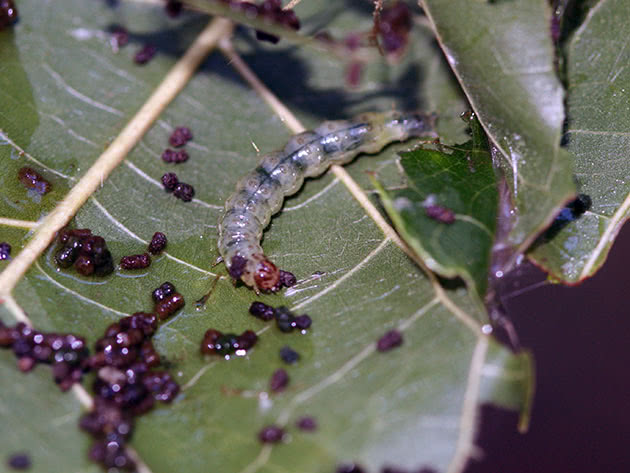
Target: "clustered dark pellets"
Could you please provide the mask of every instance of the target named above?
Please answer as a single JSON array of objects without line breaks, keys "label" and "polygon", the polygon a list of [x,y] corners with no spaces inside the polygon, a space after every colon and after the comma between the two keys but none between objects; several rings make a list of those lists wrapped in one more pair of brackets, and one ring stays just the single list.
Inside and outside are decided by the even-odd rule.
[{"label": "clustered dark pellets", "polygon": [[135,54],[134,58],[134,62],[139,65],[143,65],[149,62],[155,55],[158,49],[153,45],[148,44],[144,46]]},{"label": "clustered dark pellets", "polygon": [[[296,30],[300,29],[300,22],[293,10],[284,10],[282,4],[281,0],[265,0],[259,5],[249,2],[233,0],[220,0],[224,3],[230,5],[232,9],[243,11],[248,17],[253,18],[259,17],[268,21]],[[268,41],[275,44],[280,40],[277,36],[260,31],[256,31],[257,40]]]},{"label": "clustered dark pellets", "polygon": [[177,148],[185,145],[188,141],[192,140],[193,136],[191,130],[186,127],[177,127],[172,133],[170,137],[169,136],[169,141],[170,145]]},{"label": "clustered dark pellets", "polygon": [[176,291],[175,287],[171,282],[166,282],[152,292],[152,297],[155,303],[155,312],[160,320],[165,320],[185,305],[185,301],[182,295]]},{"label": "clustered dark pellets", "polygon": [[303,332],[310,328],[312,321],[311,317],[305,314],[304,315],[296,316],[287,308],[283,306],[276,308],[276,309],[261,302],[253,302],[251,305],[249,310],[250,314],[265,321],[268,321],[274,318],[279,329],[284,332],[292,332],[295,328]]},{"label": "clustered dark pellets", "polygon": [[176,151],[169,148],[164,151],[161,157],[164,162],[177,164],[185,162],[189,159],[188,153],[184,150],[180,150]]},{"label": "clustered dark pellets", "polygon": [[89,453],[91,459],[101,464],[107,469],[134,470],[135,466],[133,461],[128,455],[125,447],[131,436],[134,425],[134,417],[148,412],[156,401],[170,403],[179,392],[179,385],[165,371],[152,371],[160,362],[160,356],[155,350],[150,339],[157,329],[158,320],[155,314],[138,312],[110,325],[106,330],[103,337],[96,342],[96,352],[88,359],[89,367],[97,373],[93,388],[95,395],[93,410],[82,417],[79,426],[95,439]]},{"label": "clustered dark pellets", "polygon": [[284,369],[277,369],[272,375],[270,379],[269,385],[272,392],[280,392],[285,389],[289,382],[289,377],[287,373]]},{"label": "clustered dark pellets", "polygon": [[156,232],[153,236],[151,241],[148,247],[148,250],[152,255],[156,255],[162,252],[166,248],[168,240],[165,234],[161,232]]},{"label": "clustered dark pellets", "polygon": [[274,425],[270,425],[265,427],[261,429],[258,435],[260,442],[265,443],[273,443],[273,444],[281,442],[284,438],[285,432],[282,428]]},{"label": "clustered dark pellets", "polygon": [[18,172],[18,179],[26,188],[35,190],[38,194],[44,195],[52,190],[52,186],[43,176],[33,169],[29,167],[21,167]]},{"label": "clustered dark pellets", "polygon": [[4,242],[0,242],[0,260],[6,260],[10,258],[11,249],[11,245],[8,243]]},{"label": "clustered dark pellets", "polygon": [[28,470],[31,466],[31,460],[28,454],[22,453],[18,453],[12,455],[8,458],[7,463],[9,467],[15,470]]},{"label": "clustered dark pellets", "polygon": [[166,12],[169,17],[174,18],[180,15],[183,9],[183,5],[182,2],[175,0],[167,0],[165,6],[165,10]]},{"label": "clustered dark pellets", "polygon": [[68,268],[74,264],[77,271],[81,274],[85,276],[95,275],[100,276],[105,276],[113,272],[114,268],[113,259],[111,253],[108,249],[104,238],[97,235],[93,235],[90,229],[65,229],[59,232],[58,238],[59,248],[55,254],[55,260],[59,267],[64,268]]},{"label": "clustered dark pellets", "polygon": [[27,372],[33,369],[37,363],[45,363],[51,365],[54,379],[62,391],[67,391],[75,382],[79,382],[87,368],[88,351],[84,339],[72,334],[42,333],[21,322],[12,327],[0,325],[0,347],[11,348],[18,359],[17,365],[21,371]]},{"label": "clustered dark pellets", "polygon": [[288,346],[285,346],[280,349],[280,356],[281,360],[287,364],[294,364],[300,359],[300,355],[295,351]]},{"label": "clustered dark pellets", "polygon": [[120,261],[120,267],[127,270],[136,269],[143,269],[149,267],[151,263],[151,259],[149,253],[144,253],[142,254],[134,255],[130,255],[122,257]]},{"label": "clustered dark pellets", "polygon": [[174,173],[166,173],[162,176],[161,180],[165,190],[168,192],[173,192],[179,183],[178,176]]},{"label": "clustered dark pellets", "polygon": [[175,188],[174,192],[174,196],[185,202],[190,202],[193,198],[195,193],[193,188],[190,184],[180,182]]},{"label": "clustered dark pellets", "polygon": [[399,1],[388,7],[383,9],[375,26],[378,34],[381,40],[381,46],[386,54],[398,56],[404,51],[408,43],[409,37],[409,33],[413,24],[410,10],[406,3]]},{"label": "clustered dark pellets", "polygon": [[380,352],[386,352],[394,348],[399,346],[403,343],[403,339],[402,335],[399,331],[395,330],[390,330],[381,337],[377,342],[376,349]]},{"label": "clustered dark pellets", "polygon": [[425,208],[426,215],[430,218],[439,222],[447,224],[451,224],[455,222],[455,213],[451,209],[438,205],[433,204],[431,205],[426,205]]},{"label": "clustered dark pellets", "polygon": [[244,356],[256,343],[258,338],[255,332],[248,330],[239,335],[231,333],[224,334],[218,330],[208,329],[205,334],[201,344],[201,354],[216,354],[225,356],[227,358],[230,354],[234,353],[238,356]]},{"label": "clustered dark pellets", "polygon": [[318,426],[317,421],[313,417],[305,416],[298,419],[296,423],[297,428],[303,431],[310,432],[317,430]]},{"label": "clustered dark pellets", "polygon": [[16,8],[12,0],[0,0],[0,31],[16,22],[18,17],[18,13]]},{"label": "clustered dark pellets", "polygon": [[261,302],[253,302],[251,305],[249,310],[250,314],[264,321],[269,321],[273,319],[275,312],[274,308],[265,304]]}]

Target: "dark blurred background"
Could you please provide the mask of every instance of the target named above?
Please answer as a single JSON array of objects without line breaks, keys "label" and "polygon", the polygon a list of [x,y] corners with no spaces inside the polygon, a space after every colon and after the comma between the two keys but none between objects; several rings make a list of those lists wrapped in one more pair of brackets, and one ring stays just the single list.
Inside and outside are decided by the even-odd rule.
[{"label": "dark blurred background", "polygon": [[[531,350],[535,356],[537,373],[537,386],[529,432],[523,436],[516,432],[517,415],[491,407],[484,407],[478,444],[485,450],[485,457],[469,463],[466,473],[497,473],[568,472],[573,473],[630,472],[630,314],[628,309],[630,273],[630,225],[626,225],[620,233],[603,268],[592,278],[573,288],[534,282],[507,292],[504,301],[509,318],[514,325],[523,346]],[[534,281],[544,279],[543,273],[530,266],[526,280]]]}]

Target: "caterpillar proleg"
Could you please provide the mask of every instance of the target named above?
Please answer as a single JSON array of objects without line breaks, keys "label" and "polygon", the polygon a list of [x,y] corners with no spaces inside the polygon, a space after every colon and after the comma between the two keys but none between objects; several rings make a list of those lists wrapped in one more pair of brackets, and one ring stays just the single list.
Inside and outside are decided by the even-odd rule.
[{"label": "caterpillar proleg", "polygon": [[281,272],[265,255],[260,244],[263,231],[270,221],[272,215],[279,211],[286,196],[296,193],[301,187],[305,178],[321,175],[333,164],[345,164],[361,153],[375,153],[391,142],[404,141],[412,137],[424,137],[435,136],[434,129],[435,116],[418,113],[403,114],[395,112],[364,114],[350,120],[326,121],[316,128],[293,136],[282,151],[273,152],[262,157],[257,167],[238,182],[235,191],[225,202],[225,211],[219,222],[218,250],[234,280],[240,279],[248,286],[258,290],[274,292],[282,288]]}]

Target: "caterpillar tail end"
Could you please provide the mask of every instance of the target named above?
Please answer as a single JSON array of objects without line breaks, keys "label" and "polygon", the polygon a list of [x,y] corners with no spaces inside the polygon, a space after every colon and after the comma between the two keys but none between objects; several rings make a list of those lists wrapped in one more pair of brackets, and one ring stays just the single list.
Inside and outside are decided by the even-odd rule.
[{"label": "caterpillar tail end", "polygon": [[407,133],[407,137],[437,137],[436,129],[436,125],[438,117],[436,113],[426,114],[418,113],[414,113],[403,119],[403,125]]}]

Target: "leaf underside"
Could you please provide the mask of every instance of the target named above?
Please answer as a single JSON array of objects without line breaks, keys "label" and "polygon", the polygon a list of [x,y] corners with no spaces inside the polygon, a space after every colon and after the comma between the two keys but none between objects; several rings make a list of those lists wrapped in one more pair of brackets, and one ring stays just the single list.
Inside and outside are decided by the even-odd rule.
[{"label": "leaf underside", "polygon": [[[476,409],[482,400],[517,409],[525,405],[532,368],[485,336],[463,324],[444,304],[429,279],[377,228],[343,186],[329,175],[308,182],[302,192],[291,198],[264,234],[264,249],[280,266],[296,273],[304,281],[281,295],[262,297],[268,303],[293,307],[314,317],[310,333],[285,335],[246,314],[255,294],[222,278],[203,310],[196,310],[193,302],[207,292],[220,266],[210,267],[216,256],[216,225],[222,204],[241,175],[258,161],[252,142],[263,152],[281,148],[291,134],[255,91],[246,86],[219,52],[213,54],[142,140],[75,216],[74,225],[104,236],[115,258],[142,252],[155,230],[169,236],[168,253],[154,259],[150,269],[132,273],[118,270],[106,278],[83,278],[73,270],[58,271],[49,247],[12,293],[38,329],[78,333],[93,343],[108,324],[131,312],[152,309],[150,290],[169,279],[185,297],[188,305],[160,328],[154,340],[157,350],[169,361],[169,370],[185,389],[171,406],[160,406],[138,420],[132,444],[153,472],[240,471],[260,459],[249,471],[331,472],[339,461],[359,461],[373,471],[387,463],[409,468],[427,464],[443,471],[455,464],[457,472],[472,448]],[[47,3],[25,0],[19,4],[21,20],[13,29],[0,33],[1,55],[10,59],[0,64],[0,160],[3,166],[0,216],[34,221],[51,210],[113,139],[208,20],[201,15],[187,14],[173,21],[159,7],[124,1],[113,11],[105,3],[74,0]],[[416,27],[406,59],[394,66],[379,60],[367,66],[361,88],[352,92],[345,88],[343,65],[331,58],[281,43],[272,47],[254,41],[250,31],[239,32],[234,45],[254,71],[306,125],[367,110],[395,108],[432,110],[443,116],[438,129],[447,144],[465,140],[464,126],[457,117],[467,106],[428,31]],[[33,471],[99,471],[86,459],[88,441],[75,427],[82,410],[74,397],[58,393],[45,366],[26,376],[12,368],[12,356],[2,352],[3,388],[3,419],[11,434],[3,437],[0,455],[26,450],[32,454]],[[351,31],[371,29],[370,10],[354,2],[329,10],[318,2],[306,2],[297,9],[307,32],[323,28],[340,37]],[[206,328],[238,332],[250,328],[260,332],[260,341],[247,357],[229,360],[201,358],[198,345]],[[394,154],[413,143],[392,146],[376,156],[361,158],[347,168],[355,180],[371,194],[367,170],[378,171],[385,187],[400,185]],[[287,391],[262,404],[257,394],[267,389],[269,375],[281,365],[277,350],[288,344],[302,355],[299,364],[287,368],[292,381]],[[174,169],[159,159],[174,126],[190,126],[195,138],[187,147],[192,159]],[[49,177],[56,190],[40,199],[26,191],[14,176],[23,165],[35,167]],[[281,420],[288,420],[289,442],[272,448],[268,459],[259,456],[258,429]],[[196,201],[185,204],[162,191],[157,182],[163,173],[172,170],[196,188]],[[459,311],[480,326],[487,321],[472,296],[462,288],[444,293]],[[374,352],[374,341],[395,326],[404,332],[404,345],[388,354]],[[103,31],[117,22],[131,31],[131,44],[114,54]],[[31,236],[27,231],[0,226],[0,240],[12,243],[14,258]],[[143,68],[132,64],[133,53],[146,42],[158,45],[158,56]],[[314,434],[297,432],[292,421],[305,414],[316,417],[321,428]],[[1,320],[11,324],[13,315],[0,305]]]}]

